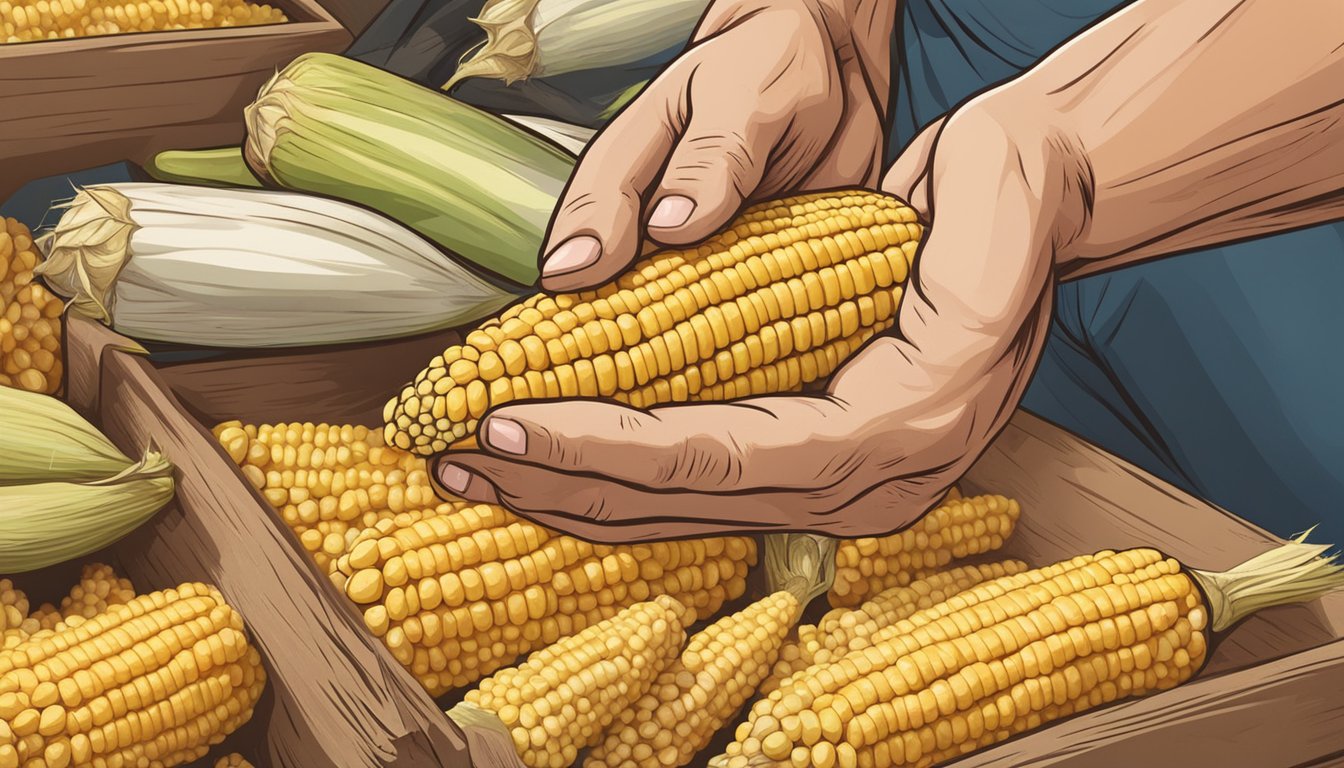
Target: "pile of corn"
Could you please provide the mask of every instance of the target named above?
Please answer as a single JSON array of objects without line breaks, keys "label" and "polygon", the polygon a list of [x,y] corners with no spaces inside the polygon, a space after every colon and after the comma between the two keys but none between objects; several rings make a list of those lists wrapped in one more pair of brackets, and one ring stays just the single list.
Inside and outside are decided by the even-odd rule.
[{"label": "pile of corn", "polygon": [[[8,579],[0,580],[0,761],[3,767],[31,766],[151,765],[169,768],[198,760],[249,719],[267,681],[259,653],[248,643],[241,618],[211,586],[194,584],[137,596],[131,583],[103,564],[86,564],[80,580],[56,606],[47,603],[28,615],[29,598]],[[246,761],[228,763],[225,757],[219,765],[246,766]]]},{"label": "pile of corn", "polygon": [[265,4],[256,4],[242,0],[0,0],[0,44],[140,32],[248,26],[286,22],[287,18],[281,10]]},{"label": "pile of corn", "polygon": [[363,611],[366,625],[434,696],[471,683],[524,655],[611,617],[625,607],[658,595],[672,595],[705,619],[745,592],[747,571],[756,561],[755,541],[744,536],[625,546],[596,545],[556,533],[516,517],[500,507],[439,500],[431,487],[424,459],[383,444],[381,435],[362,427],[306,424],[248,425],[230,421],[214,429],[220,444],[343,592]]},{"label": "pile of corn", "polygon": [[63,310],[63,302],[34,279],[33,270],[42,261],[29,229],[14,218],[0,219],[0,386],[9,386],[47,394],[60,390],[62,376],[60,316]]}]

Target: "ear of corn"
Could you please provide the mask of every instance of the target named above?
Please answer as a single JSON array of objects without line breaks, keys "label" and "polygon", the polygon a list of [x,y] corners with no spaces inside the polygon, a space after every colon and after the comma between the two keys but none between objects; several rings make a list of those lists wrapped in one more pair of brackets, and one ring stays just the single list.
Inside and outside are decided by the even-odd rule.
[{"label": "ear of corn", "polygon": [[[1148,549],[1101,553],[988,581],[876,632],[833,662],[813,665],[753,707],[751,717],[738,728],[733,745],[710,765],[734,768],[763,765],[865,766],[928,765],[951,759],[1051,721],[1116,700],[1174,687],[1192,676],[1205,661],[1210,628],[1269,605],[1311,599],[1344,583],[1340,568],[1319,548],[1298,540],[1226,573],[1212,574],[1184,569],[1179,562]],[[1198,585],[1216,584],[1207,604]]]},{"label": "ear of corn", "polygon": [[439,500],[431,487],[423,458],[384,445],[380,434],[362,427],[315,424],[246,425],[230,421],[214,429],[220,444],[333,580],[362,609],[367,626],[434,696],[471,683],[523,655],[610,617],[628,605],[662,594],[672,595],[705,619],[745,592],[748,568],[756,562],[756,542],[742,536],[616,547],[591,544],[556,533],[514,516],[500,507]]},{"label": "ear of corn", "polygon": [[245,110],[248,133],[244,156],[262,179],[289,189],[325,195],[358,203],[400,222],[435,243],[486,270],[521,285],[530,285],[538,278],[537,259],[550,216],[575,162],[571,155],[502,119],[368,65],[340,56],[314,53],[300,56],[263,87],[256,101]]},{"label": "ear of corn", "polygon": [[833,607],[848,607],[857,605],[870,596],[892,587],[904,586],[947,565],[954,560],[999,549],[1014,530],[1021,511],[1017,501],[998,495],[985,495],[969,498],[949,499],[905,530],[888,536],[841,540],[838,547],[836,578],[828,597]]},{"label": "ear of corn", "polygon": [[126,471],[134,462],[123,454],[91,424],[66,404],[56,398],[0,386],[0,486],[46,481],[86,482],[106,478]]},{"label": "ear of corn", "polygon": [[102,480],[83,482],[54,482],[0,486],[0,571],[11,573],[26,572],[92,553],[116,541],[143,523],[169,502],[173,496],[172,465],[158,453],[149,451],[141,461],[119,474]]},{"label": "ear of corn", "polygon": [[593,68],[615,69],[640,62],[684,46],[708,4],[707,0],[487,0],[474,22],[485,30],[487,38],[483,46],[461,62],[452,78],[443,86],[445,91],[466,78],[479,77],[502,80],[507,84],[534,76],[547,77]]},{"label": "ear of corn", "polygon": [[171,464],[158,452],[150,451],[137,463],[120,453],[104,436],[69,407],[48,396],[0,386],[0,572],[13,573],[29,571],[85,555],[109,545],[137,527],[168,503],[174,493]]},{"label": "ear of corn", "polygon": [[0,43],[14,43],[142,32],[233,27],[282,23],[288,20],[283,11],[268,4],[251,3],[246,0],[194,0],[190,4],[178,2],[152,3],[115,0],[111,2],[95,0],[91,2],[68,3],[49,6],[23,2],[5,3],[0,9]]},{"label": "ear of corn", "polygon": [[48,260],[37,269],[57,293],[70,298],[75,312],[107,324],[132,338],[198,346],[261,348],[348,343],[407,336],[455,326],[493,312],[512,301],[513,294],[476,275],[413,232],[363,208],[345,202],[286,192],[212,188],[152,183],[122,183],[81,188],[50,232],[39,240]]},{"label": "ear of corn", "polygon": [[745,591],[745,576],[755,553],[751,538],[724,538],[612,547],[560,536],[491,505],[474,505],[449,515],[432,515],[400,528],[395,523],[363,534],[337,563],[334,581],[363,610],[366,625],[434,696],[471,682],[525,653],[613,616],[623,607],[662,594],[673,596],[704,617]]},{"label": "ear of corn", "polygon": [[[60,390],[62,376],[60,316],[63,310],[62,302],[40,283],[34,281],[34,270],[42,261],[30,231],[23,223],[11,218],[0,218],[0,387],[15,387],[32,392],[51,394]],[[0,457],[6,455],[0,448]]]},{"label": "ear of corn", "polygon": [[683,653],[661,674],[650,691],[621,714],[603,742],[591,752],[584,766],[643,766],[649,768],[672,768],[688,764],[723,724],[737,712],[769,672],[788,633],[809,601],[824,592],[833,575],[833,555],[825,539],[785,534],[766,536],[765,565],[771,594],[734,614],[723,618],[693,636]]},{"label": "ear of corn", "polygon": [[259,655],[246,639],[242,620],[212,587],[186,583],[177,588],[136,597],[73,627],[28,640],[0,654],[0,767],[121,765],[178,766],[198,759],[249,719],[267,679]]},{"label": "ear of corn", "polygon": [[760,686],[759,693],[767,696],[792,676],[820,662],[830,661],[840,657],[878,631],[894,625],[919,611],[932,607],[982,582],[1022,572],[1028,567],[1020,561],[1009,560],[1004,562],[959,567],[937,572],[915,580],[905,587],[893,587],[877,594],[853,609],[836,608],[826,613],[816,625],[801,626],[782,651],[771,674]]},{"label": "ear of corn", "polygon": [[473,434],[486,409],[514,400],[569,397],[610,397],[637,407],[695,400],[715,400],[793,390],[829,375],[866,340],[891,326],[922,230],[913,211],[895,199],[868,191],[839,191],[800,196],[751,207],[726,230],[694,248],[661,252],[643,261],[618,280],[597,290],[556,296],[536,295],[468,335],[464,344],[448,348],[386,405],[385,414],[387,443],[421,454],[434,454]]},{"label": "ear of corn", "polygon": [[520,666],[500,671],[466,694],[464,704],[449,712],[450,717],[462,717],[462,709],[472,707],[494,713],[510,733],[522,762],[532,768],[561,768],[574,764],[580,751],[597,743],[606,727],[647,690],[685,642],[685,630],[696,614],[664,595],[650,601],[637,604],[532,654]]},{"label": "ear of corn", "polygon": [[235,752],[219,758],[214,764],[214,768],[254,768],[251,762],[249,761],[240,754]]}]

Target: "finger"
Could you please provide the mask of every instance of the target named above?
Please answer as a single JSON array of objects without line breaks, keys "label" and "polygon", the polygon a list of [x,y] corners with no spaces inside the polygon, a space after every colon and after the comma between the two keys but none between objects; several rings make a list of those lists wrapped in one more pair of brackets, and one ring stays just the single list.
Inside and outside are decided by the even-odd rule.
[{"label": "finger", "polygon": [[927,188],[928,170],[937,138],[946,118],[942,117],[926,126],[905,149],[885,174],[881,183],[881,189],[904,200],[927,221],[929,213],[929,201]]},{"label": "finger", "polygon": [[760,185],[771,150],[782,134],[784,122],[777,117],[741,108],[733,109],[714,104],[723,98],[699,97],[710,88],[702,87],[696,94],[696,113],[672,153],[657,189],[647,223],[649,235],[658,242],[671,245],[684,245],[700,241],[718,231],[737,214],[744,202]]},{"label": "finger", "polygon": [[580,158],[550,223],[541,263],[541,283],[547,291],[573,291],[605,282],[628,266],[639,252],[643,198],[666,160],[681,127],[673,123],[679,111],[668,99],[679,100],[682,88],[675,83],[676,73],[669,69],[661,83],[657,80],[595,138]]},{"label": "finger", "polygon": [[[657,527],[664,538],[689,525],[700,531],[734,532],[771,530],[786,527],[807,531],[821,525],[840,504],[823,493],[763,492],[746,495],[724,495],[694,492],[655,492],[610,481],[510,461],[478,453],[454,455],[436,471],[445,486],[474,501],[498,503],[534,520],[543,514],[558,521],[558,528],[592,538],[623,540],[627,530],[644,526]],[[605,533],[594,532],[591,528],[605,528]]]},{"label": "finger", "polygon": [[486,450],[511,460],[573,473],[588,474],[648,488],[714,492],[772,488],[813,489],[832,485],[854,470],[845,450],[866,427],[867,418],[853,418],[847,408],[826,397],[767,396],[729,403],[666,406],[643,411],[619,404],[594,401],[539,402],[508,405],[487,414],[477,435]]}]

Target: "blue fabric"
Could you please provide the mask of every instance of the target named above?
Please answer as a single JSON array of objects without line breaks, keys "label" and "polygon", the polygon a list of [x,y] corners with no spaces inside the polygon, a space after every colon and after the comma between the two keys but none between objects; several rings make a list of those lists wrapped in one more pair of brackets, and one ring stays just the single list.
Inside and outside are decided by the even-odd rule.
[{"label": "blue fabric", "polygon": [[[1344,303],[1336,296],[1344,281],[1344,224],[1332,224],[1156,261],[1060,286],[1057,293],[1057,311],[1044,356],[1024,400],[1026,408],[1168,480],[1284,537],[1318,524],[1315,541],[1344,542],[1344,408],[1339,395],[1344,369],[1338,339],[1344,328]],[[891,157],[927,124],[977,92],[1028,67],[1066,39],[1120,5],[1112,0],[907,0],[898,30]]]}]

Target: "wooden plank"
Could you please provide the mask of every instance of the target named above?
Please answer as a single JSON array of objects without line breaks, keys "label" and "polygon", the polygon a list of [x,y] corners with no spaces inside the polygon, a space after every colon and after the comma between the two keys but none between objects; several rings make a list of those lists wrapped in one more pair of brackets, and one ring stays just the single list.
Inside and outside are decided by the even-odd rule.
[{"label": "wooden plank", "polygon": [[[155,584],[200,580],[216,584],[245,619],[270,671],[274,701],[267,737],[271,765],[298,768],[374,766],[466,766],[465,740],[411,677],[365,629],[359,616],[326,578],[322,577],[294,539],[251,488],[239,482],[236,470],[209,433],[188,418],[144,358],[108,349],[101,356],[102,381],[98,406],[101,429],[124,450],[137,450],[152,442],[177,464],[178,503],[142,528],[127,544],[133,555],[121,558],[128,576],[138,583]],[[105,343],[108,335],[95,332],[87,342],[83,330],[97,330],[89,322],[72,320],[68,343],[74,348]],[[72,359],[89,359],[90,351],[75,351]]]},{"label": "wooden plank", "polygon": [[[1020,411],[962,482],[970,491],[1004,493],[1021,501],[1024,512],[1018,528],[1001,553],[1033,563],[1051,562],[1101,548],[1154,547],[1192,567],[1210,570],[1231,567],[1281,542],[1276,537],[1099,449],[1038,417]],[[1344,594],[1336,593],[1306,606],[1288,606],[1268,610],[1248,619],[1216,644],[1207,670],[1216,674],[1318,646],[1344,636]]]},{"label": "wooden plank", "polygon": [[1217,766],[1221,768],[1286,768],[1306,764],[1341,764],[1319,762],[1322,756],[1338,755],[1344,748],[1344,641],[1339,641],[1235,673],[1198,678],[1172,691],[1116,705],[1063,721],[952,763],[959,768],[1012,768],[1025,765],[1088,768],[1118,768],[1176,766]]},{"label": "wooden plank", "polygon": [[337,347],[231,353],[201,361],[160,365],[158,371],[187,409],[208,427],[233,418],[254,424],[302,421],[359,424],[375,428],[382,424],[382,411],[391,393],[397,392],[436,355],[461,339],[457,332],[447,331],[403,339]]},{"label": "wooden plank", "polygon": [[209,30],[170,31],[0,45],[0,147],[0,162],[5,166],[7,191],[34,179],[125,160],[140,162],[165,148],[199,148],[238,143],[243,137],[242,109],[276,70],[306,51],[342,51],[351,40],[349,33],[313,0],[288,0],[278,3],[295,21],[278,25]]}]

